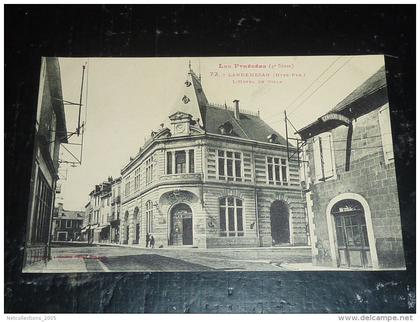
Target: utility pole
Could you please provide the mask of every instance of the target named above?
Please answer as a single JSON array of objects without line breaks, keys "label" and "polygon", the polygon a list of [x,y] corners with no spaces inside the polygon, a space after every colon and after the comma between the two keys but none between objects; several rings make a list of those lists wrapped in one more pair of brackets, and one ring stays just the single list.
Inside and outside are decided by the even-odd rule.
[{"label": "utility pole", "polygon": [[285,123],[286,139],[287,156],[288,162],[289,160],[289,143],[288,130],[287,117],[286,110],[284,110]]},{"label": "utility pole", "polygon": [[82,67],[82,72],[81,89],[80,93],[79,108],[77,128],[76,131],[78,137],[80,135],[80,131],[81,125],[80,127],[81,110],[82,102],[83,92],[84,74],[86,66],[84,64]]}]

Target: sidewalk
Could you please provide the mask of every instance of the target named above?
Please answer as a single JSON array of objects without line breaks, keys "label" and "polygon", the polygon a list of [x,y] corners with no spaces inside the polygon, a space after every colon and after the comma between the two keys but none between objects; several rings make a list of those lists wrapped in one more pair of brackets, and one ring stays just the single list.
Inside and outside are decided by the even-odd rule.
[{"label": "sidewalk", "polygon": [[43,261],[35,263],[26,267],[21,271],[24,273],[48,273],[52,272],[57,273],[73,273],[88,272],[84,259],[80,257],[55,257],[45,263]]},{"label": "sidewalk", "polygon": [[91,246],[97,245],[98,246],[104,245],[102,246],[107,246],[122,247],[139,249],[150,250],[184,250],[182,249],[189,250],[193,250],[203,252],[233,251],[237,252],[244,251],[259,251],[257,252],[263,251],[272,252],[288,250],[306,250],[311,251],[311,246],[283,246],[261,247],[228,247],[224,248],[220,247],[212,248],[200,248],[192,246],[168,246],[161,248],[156,247],[154,248],[146,248],[145,246],[137,244],[126,244],[104,243],[95,243]]}]

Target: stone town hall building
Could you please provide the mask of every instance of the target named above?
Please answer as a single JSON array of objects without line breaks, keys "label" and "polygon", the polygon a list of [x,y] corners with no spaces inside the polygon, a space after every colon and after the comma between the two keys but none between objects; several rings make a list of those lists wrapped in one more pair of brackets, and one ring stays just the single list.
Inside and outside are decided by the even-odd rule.
[{"label": "stone town hall building", "polygon": [[209,103],[201,85],[201,78],[190,70],[183,86],[183,92],[169,117],[170,125],[153,132],[139,152],[122,170],[122,187],[120,243],[145,245],[146,232],[154,235],[156,247],[191,245],[199,248],[222,247],[247,247],[281,245],[304,245],[308,243],[305,210],[299,176],[299,166],[296,161],[287,161],[286,140],[264,122],[258,115],[240,110],[239,101],[235,101],[235,109]]}]

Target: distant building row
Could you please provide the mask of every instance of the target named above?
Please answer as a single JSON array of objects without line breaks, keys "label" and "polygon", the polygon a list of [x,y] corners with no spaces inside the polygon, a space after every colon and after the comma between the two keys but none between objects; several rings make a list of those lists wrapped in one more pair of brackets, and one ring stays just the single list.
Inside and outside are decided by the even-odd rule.
[{"label": "distant building row", "polygon": [[114,180],[111,176],[108,180],[96,185],[89,195],[89,200],[85,207],[85,219],[83,223],[82,234],[82,239],[90,243],[120,243],[120,234],[119,230],[121,201],[121,177]]},{"label": "distant building row", "polygon": [[52,241],[78,241],[82,240],[81,234],[81,230],[83,223],[85,215],[85,211],[73,211],[64,209],[62,203],[58,203],[58,205],[54,210],[53,214],[52,237]]}]

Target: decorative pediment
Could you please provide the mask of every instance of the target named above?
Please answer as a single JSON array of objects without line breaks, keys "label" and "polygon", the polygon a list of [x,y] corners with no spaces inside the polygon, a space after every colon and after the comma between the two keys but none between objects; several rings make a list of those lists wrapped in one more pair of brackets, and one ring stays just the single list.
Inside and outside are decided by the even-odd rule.
[{"label": "decorative pediment", "polygon": [[190,128],[190,132],[192,135],[197,134],[205,134],[205,131],[199,127],[195,126],[191,126]]},{"label": "decorative pediment", "polygon": [[183,120],[188,119],[186,120],[191,120],[193,116],[190,114],[179,111],[177,111],[169,116],[169,119],[172,121]]},{"label": "decorative pediment", "polygon": [[165,128],[163,129],[157,133],[155,134],[154,139],[167,138],[171,136],[171,133],[169,129],[167,128]]}]

